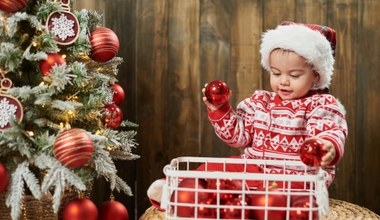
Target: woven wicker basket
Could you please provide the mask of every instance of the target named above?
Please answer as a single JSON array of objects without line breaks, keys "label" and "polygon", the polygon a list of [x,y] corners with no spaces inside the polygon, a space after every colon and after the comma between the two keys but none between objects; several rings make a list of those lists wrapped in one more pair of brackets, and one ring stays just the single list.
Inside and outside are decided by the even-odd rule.
[{"label": "woven wicker basket", "polygon": [[[64,194],[60,207],[58,214],[54,214],[52,206],[52,196],[45,196],[39,200],[30,195],[25,195],[23,205],[21,208],[21,213],[19,219],[28,220],[56,220],[61,219],[62,211],[63,209],[69,201],[78,197],[78,193],[74,191],[67,190]],[[11,216],[11,212],[10,208],[6,207],[5,202],[5,192],[0,195],[0,220],[12,220]],[[83,193],[83,197],[89,197],[91,192],[90,190]],[[89,188],[93,187],[91,185]]]},{"label": "woven wicker basket", "polygon": [[[321,219],[326,220],[330,220],[353,219],[368,219],[373,220],[380,219],[380,216],[371,211],[366,208],[347,202],[339,200],[334,199],[330,199],[330,210],[329,214]],[[165,213],[152,206],[147,209],[143,215],[141,216],[139,220],[165,220]]]}]

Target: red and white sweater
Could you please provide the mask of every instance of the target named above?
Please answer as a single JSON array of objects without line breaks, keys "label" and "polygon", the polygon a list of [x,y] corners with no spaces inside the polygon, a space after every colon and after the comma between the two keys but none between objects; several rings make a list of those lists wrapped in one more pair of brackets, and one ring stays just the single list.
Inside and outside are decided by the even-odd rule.
[{"label": "red and white sweater", "polygon": [[[305,140],[314,136],[329,140],[334,144],[336,151],[336,158],[332,161],[332,166],[324,168],[326,172],[326,184],[330,185],[335,175],[335,165],[341,158],[344,152],[344,145],[348,130],[345,118],[345,110],[338,100],[331,95],[314,90],[302,98],[294,100],[282,100],[279,96],[272,92],[257,90],[251,97],[244,100],[239,104],[235,112],[229,103],[224,104],[221,108],[214,112],[208,111],[208,115],[217,135],[227,144],[235,148],[240,148],[245,147],[243,156],[249,158],[283,160],[300,160],[298,153],[299,148]],[[275,173],[280,172],[274,168],[266,172]],[[294,170],[294,173],[305,172],[298,170]],[[309,171],[313,172],[311,167]]]}]

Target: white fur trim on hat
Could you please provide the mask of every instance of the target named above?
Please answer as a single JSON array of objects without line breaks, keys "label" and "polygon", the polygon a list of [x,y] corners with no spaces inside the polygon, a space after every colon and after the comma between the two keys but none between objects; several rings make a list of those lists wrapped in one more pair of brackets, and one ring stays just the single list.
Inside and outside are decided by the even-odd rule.
[{"label": "white fur trim on hat", "polygon": [[309,63],[313,65],[314,69],[319,73],[320,77],[319,81],[315,86],[320,89],[328,88],[330,84],[334,68],[334,61],[333,52],[329,41],[319,32],[301,24],[294,24],[292,25],[280,25],[275,29],[265,32],[262,37],[262,41],[260,50],[261,56],[261,65],[269,72],[271,71],[269,60],[270,55],[273,50],[279,48],[292,51],[305,58]]}]

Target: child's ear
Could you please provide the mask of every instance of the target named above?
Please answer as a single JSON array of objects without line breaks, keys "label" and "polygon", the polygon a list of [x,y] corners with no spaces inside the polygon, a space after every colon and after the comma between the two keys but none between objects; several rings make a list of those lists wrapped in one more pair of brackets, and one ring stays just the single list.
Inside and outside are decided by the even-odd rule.
[{"label": "child's ear", "polygon": [[314,71],[315,76],[314,80],[314,84],[319,82],[320,80],[320,74],[318,72]]}]

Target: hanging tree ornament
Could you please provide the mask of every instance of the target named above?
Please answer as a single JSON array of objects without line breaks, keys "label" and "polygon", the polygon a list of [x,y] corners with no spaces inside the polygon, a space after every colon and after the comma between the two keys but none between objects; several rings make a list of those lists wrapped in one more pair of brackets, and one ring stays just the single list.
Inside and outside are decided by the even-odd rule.
[{"label": "hanging tree ornament", "polygon": [[59,0],[63,10],[59,11],[55,11],[51,13],[48,17],[46,24],[47,28],[53,35],[58,44],[67,45],[71,44],[76,41],[79,35],[80,26],[78,20],[74,14],[70,12],[70,0]]},{"label": "hanging tree ornament", "polygon": [[12,127],[11,122],[14,118],[18,123],[22,120],[23,116],[23,108],[20,102],[15,97],[8,95],[5,94],[8,89],[12,87],[12,81],[8,78],[5,77],[6,72],[2,70],[0,70],[0,122],[0,131],[7,129],[11,127]]}]

